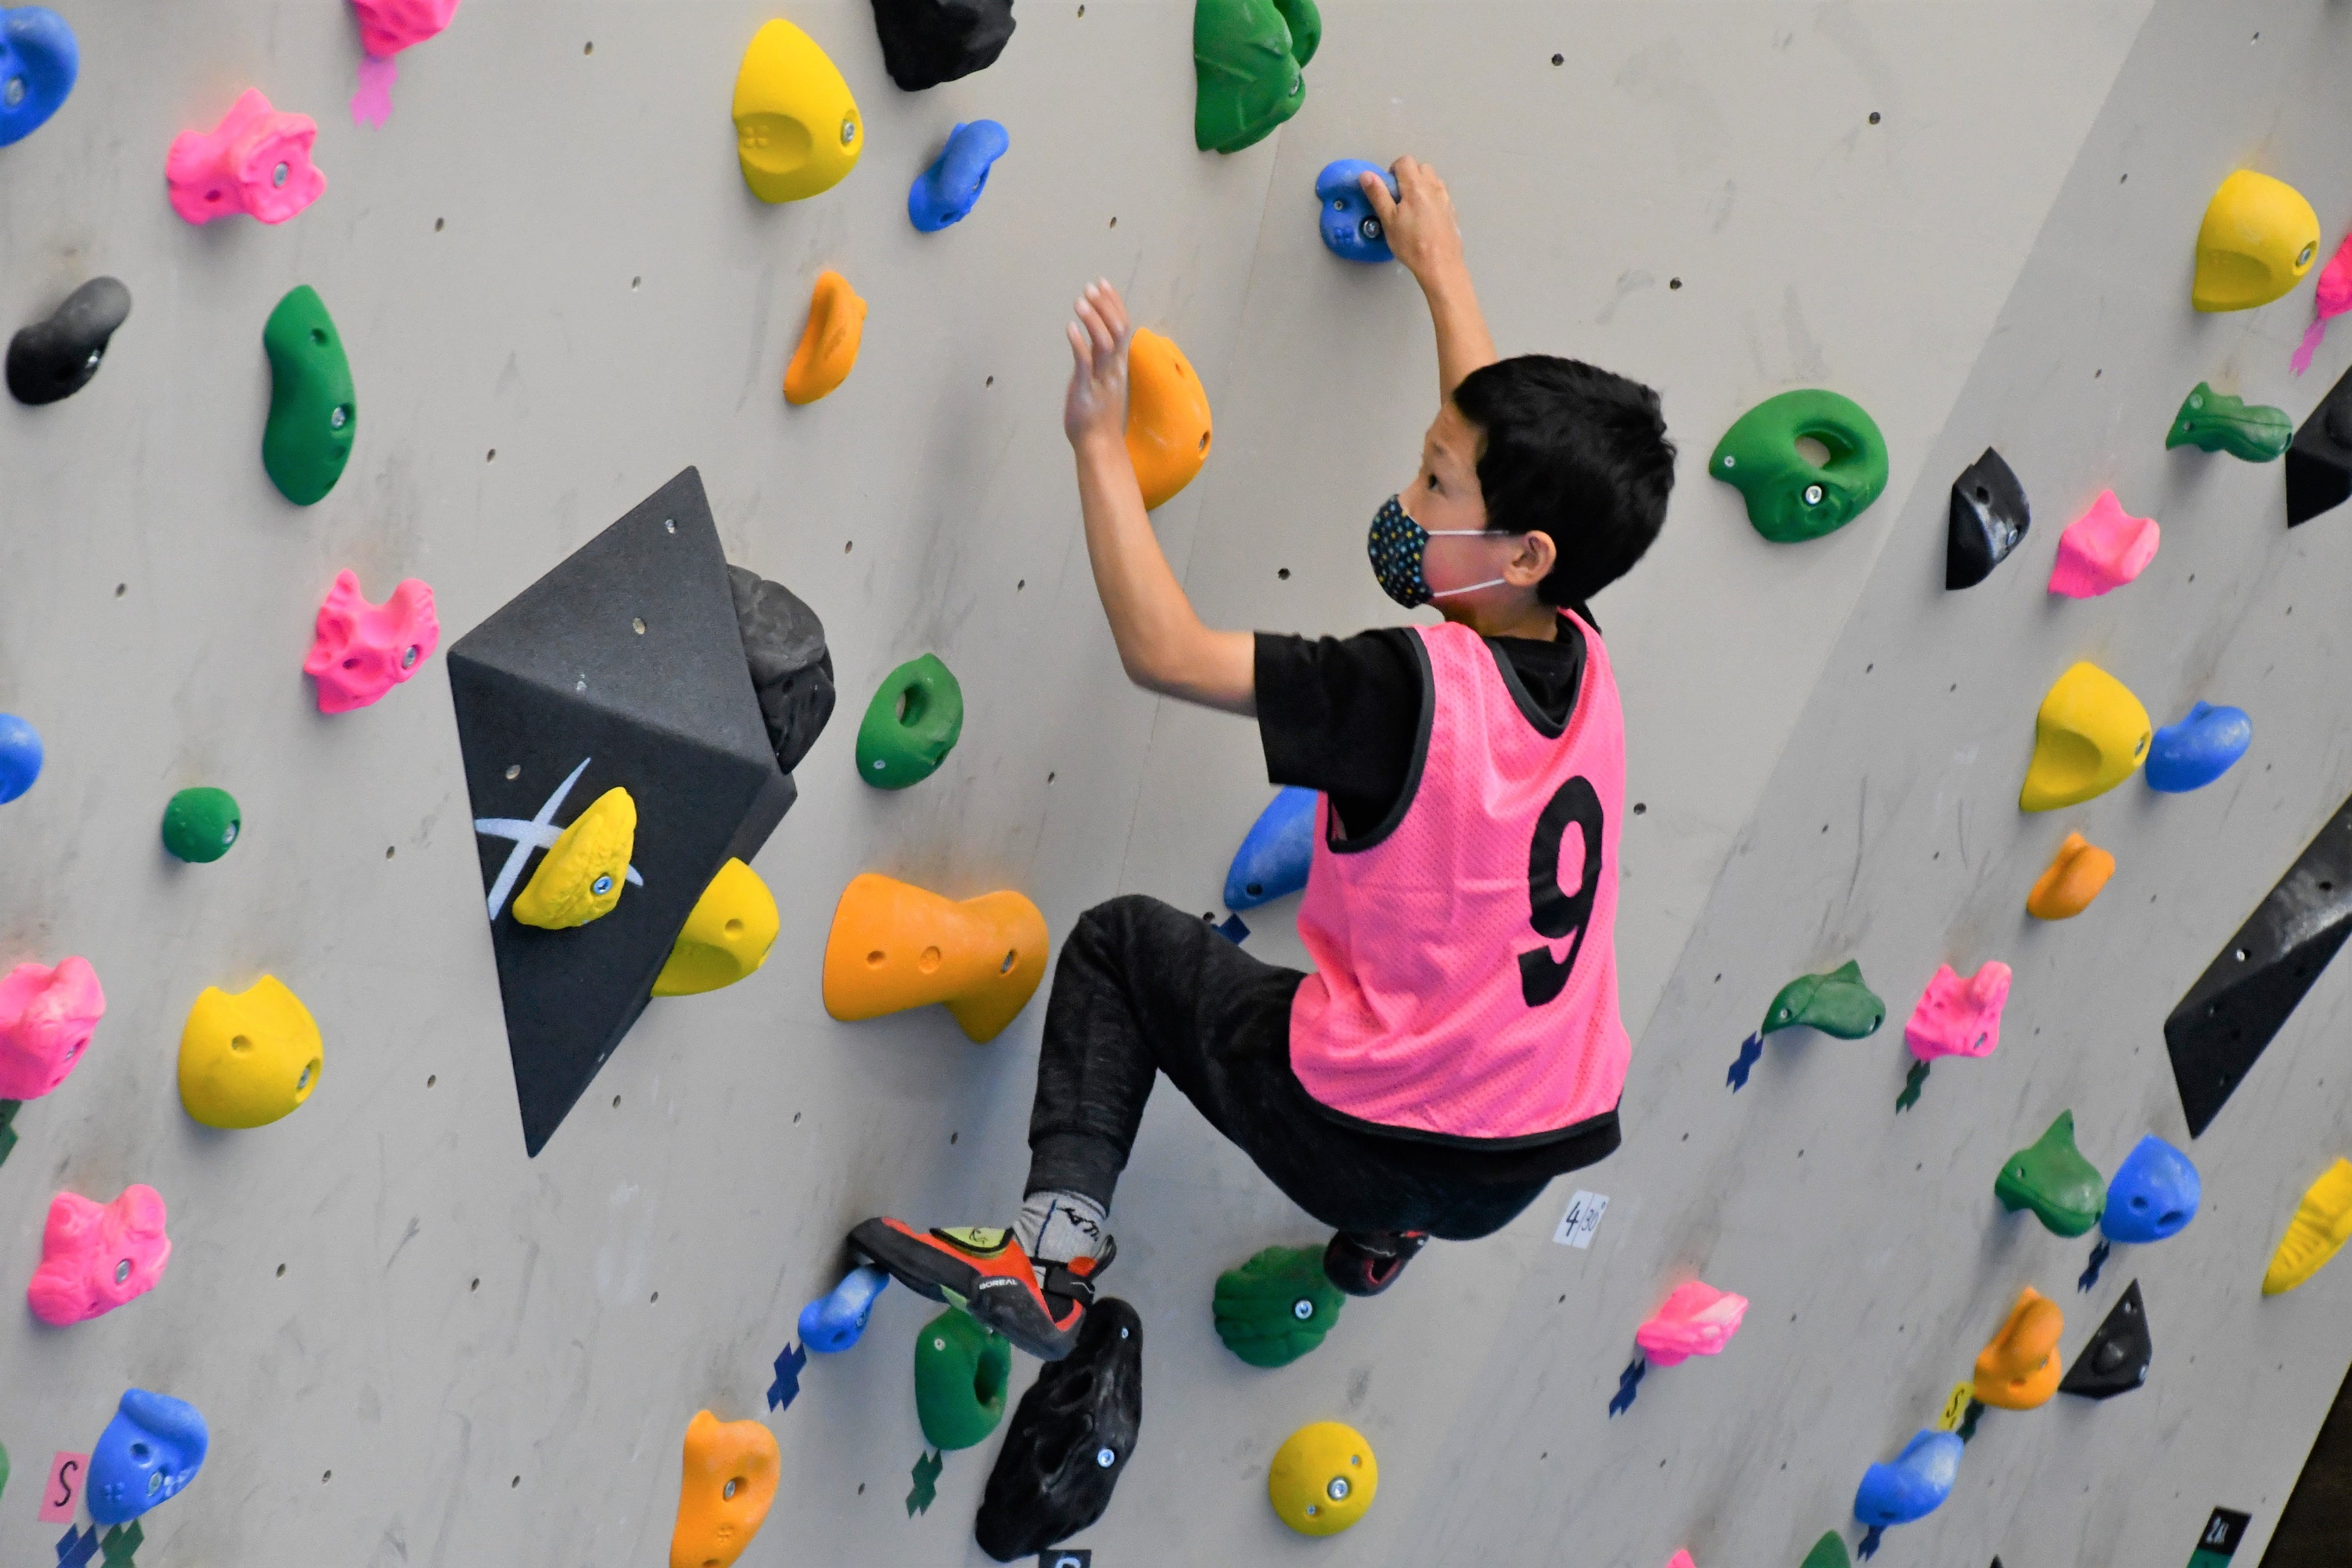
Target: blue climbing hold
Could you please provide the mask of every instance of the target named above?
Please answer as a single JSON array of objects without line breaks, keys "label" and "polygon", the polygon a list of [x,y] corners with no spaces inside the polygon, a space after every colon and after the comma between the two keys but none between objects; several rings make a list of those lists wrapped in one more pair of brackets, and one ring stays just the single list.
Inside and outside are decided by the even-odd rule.
[{"label": "blue climbing hold", "polygon": [[1909,1523],[1930,1513],[1945,1500],[1954,1488],[1965,1444],[1957,1434],[1923,1429],[1913,1437],[1892,1464],[1870,1464],[1856,1493],[1854,1517],[1874,1528]]},{"label": "blue climbing hold", "polygon": [[1305,888],[1312,855],[1318,791],[1286,785],[1266,806],[1245,837],[1230,867],[1224,888],[1224,902],[1233,910],[1253,908]]},{"label": "blue climbing hold", "polygon": [[875,1300],[889,1282],[890,1275],[877,1267],[865,1266],[853,1269],[832,1292],[805,1305],[798,1319],[798,1331],[807,1349],[823,1353],[836,1353],[855,1346],[865,1329]]},{"label": "blue climbing hold", "polygon": [[2110,1183],[2100,1226],[2105,1235],[2116,1242],[2143,1243],[2163,1240],[2184,1229],[2196,1215],[2201,1198],[2201,1178],[2188,1155],[2158,1136],[2144,1136],[2120,1164]]},{"label": "blue climbing hold", "polygon": [[2251,747],[2252,721],[2244,710],[2232,707],[2216,707],[2199,700],[2179,723],[2157,729],[2144,768],[2147,785],[2164,793],[2185,793],[2208,785],[2228,771]]},{"label": "blue climbing hold", "polygon": [[14,715],[0,713],[0,805],[16,799],[31,787],[38,776],[43,764],[44,751],[38,731],[27,721]]},{"label": "blue climbing hold", "polygon": [[63,103],[76,83],[79,53],[74,32],[61,16],[45,6],[32,5],[0,9],[0,147],[22,140],[47,121]]},{"label": "blue climbing hold", "polygon": [[908,210],[914,226],[921,232],[935,232],[964,219],[983,193],[992,163],[1009,149],[1009,136],[1004,127],[992,120],[955,124],[939,158],[914,180],[908,194]]},{"label": "blue climbing hold", "polygon": [[1379,175],[1386,184],[1392,200],[1400,195],[1395,177],[1373,163],[1359,159],[1339,159],[1325,166],[1318,177],[1315,189],[1320,210],[1320,233],[1327,248],[1345,260],[1370,264],[1385,263],[1394,259],[1381,224],[1359,180],[1365,174]]},{"label": "blue climbing hold", "polygon": [[89,1457],[86,1499],[92,1519],[104,1525],[125,1523],[176,1495],[194,1479],[205,1458],[209,1435],[202,1415],[192,1404],[132,1387],[122,1394],[117,1412],[100,1436]]}]

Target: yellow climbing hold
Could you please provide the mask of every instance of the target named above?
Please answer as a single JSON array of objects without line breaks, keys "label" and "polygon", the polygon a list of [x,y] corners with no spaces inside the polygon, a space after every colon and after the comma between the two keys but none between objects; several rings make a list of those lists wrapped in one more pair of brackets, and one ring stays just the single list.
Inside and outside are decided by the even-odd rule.
[{"label": "yellow climbing hold", "polygon": [[314,1019],[292,991],[266,973],[246,991],[231,995],[214,986],[204,990],[194,1004],[184,1027],[178,1067],[179,1085],[184,1109],[194,1120],[209,1126],[226,1129],[253,1129],[279,1120],[302,1104],[317,1088],[322,1063],[322,1039]]},{"label": "yellow climbing hold", "polygon": [[790,22],[776,18],[762,25],[748,47],[739,71],[732,105],[741,170],[753,195],[769,203],[800,200],[830,189],[855,167],[863,146],[862,120],[845,80],[814,39]]},{"label": "yellow climbing hold", "polygon": [[1140,328],[1132,334],[1129,345],[1129,418],[1124,436],[1148,510],[1160,507],[1188,485],[1202,468],[1213,443],[1211,409],[1205,390],[1182,352],[1171,340]]},{"label": "yellow climbing hold", "polygon": [[836,389],[852,372],[858,353],[867,306],[838,272],[827,269],[816,279],[804,332],[790,362],[782,384],[786,402],[798,406],[819,400]]},{"label": "yellow climbing hold", "polygon": [[610,913],[620,900],[633,850],[637,815],[633,800],[625,788],[614,787],[591,805],[556,839],[511,907],[516,921],[550,931],[578,927]]},{"label": "yellow climbing hold", "polygon": [[2268,175],[2241,169],[2225,179],[2209,204],[2198,237],[2192,302],[2200,311],[2228,311],[2257,307],[2277,300],[2292,289],[2314,264],[2321,239],[2320,221],[2308,201],[2292,186]]},{"label": "yellow climbing hold", "polygon": [[2126,687],[2095,666],[2084,661],[2070,668],[2048,691],[2038,712],[2035,748],[2019,799],[2021,811],[2047,811],[2087,801],[2117,785],[2142,763],[2152,738],[2152,726],[2145,708]]},{"label": "yellow climbing hold", "polygon": [[687,995],[719,989],[747,977],[762,965],[781,927],[778,907],[761,879],[740,859],[730,858],[705,889],[689,916],[653,987],[654,996]]},{"label": "yellow climbing hold", "polygon": [[1283,1443],[1274,1458],[1268,1473],[1268,1496],[1282,1521],[1302,1535],[1327,1536],[1342,1531],[1359,1521],[1373,1501],[1378,1483],[1378,1464],[1370,1444],[1352,1427],[1335,1422],[1318,1422],[1298,1429]]},{"label": "yellow climbing hold", "polygon": [[2326,1264],[2352,1236],[2352,1163],[2340,1158],[2304,1194],[2266,1272],[2262,1289],[2264,1295],[2281,1294],[2299,1287]]}]

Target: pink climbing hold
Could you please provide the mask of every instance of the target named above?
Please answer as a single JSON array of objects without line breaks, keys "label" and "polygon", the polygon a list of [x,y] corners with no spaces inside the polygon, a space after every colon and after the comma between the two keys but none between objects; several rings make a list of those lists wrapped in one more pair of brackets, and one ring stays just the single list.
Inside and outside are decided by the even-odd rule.
[{"label": "pink climbing hold", "polygon": [[103,1205],[68,1191],[60,1191],[52,1199],[43,1239],[43,1258],[27,1288],[30,1310],[46,1322],[62,1327],[104,1314],[153,1288],[161,1280],[171,1251],[164,1203],[152,1187],[133,1184],[111,1203]]},{"label": "pink climbing hold", "polygon": [[308,115],[277,110],[259,90],[249,89],[240,97],[216,128],[210,132],[184,132],[173,140],[167,160],[166,172],[173,208],[190,224],[198,224],[245,212],[264,224],[281,224],[307,208],[326,189],[326,178],[310,159],[318,126]]},{"label": "pink climbing hold", "polygon": [[2011,968],[1999,961],[1988,961],[1965,983],[1948,964],[1940,966],[1929,982],[1905,1028],[1905,1041],[1914,1057],[1923,1062],[1951,1055],[1980,1058],[1992,1054],[1998,1047],[2000,1016],[2011,983]]},{"label": "pink climbing hold", "polygon": [[316,680],[318,707],[322,713],[340,713],[376,702],[394,686],[409,680],[437,645],[439,630],[431,587],[415,578],[401,581],[383,605],[370,605],[362,595],[356,574],[348,569],[339,573],[318,614],[313,645],[302,668]]},{"label": "pink climbing hold", "polygon": [[1677,1551],[1666,1565],[1666,1568],[1696,1568],[1695,1562],[1686,1549]]},{"label": "pink climbing hold", "polygon": [[83,958],[69,955],[52,969],[34,962],[16,965],[0,982],[0,1100],[24,1100],[40,1098],[58,1089],[79,1063],[105,1009],[105,1000],[93,967]]},{"label": "pink climbing hold", "polygon": [[2291,370],[2297,377],[2306,373],[2315,353],[2323,340],[2328,320],[2352,310],[2352,232],[2348,232],[2321,273],[2315,290],[2314,321],[2291,357]]},{"label": "pink climbing hold", "polygon": [[366,54],[384,60],[409,47],[434,37],[449,26],[460,0],[352,0]]},{"label": "pink climbing hold", "polygon": [[2157,555],[2161,533],[2156,520],[2130,516],[2122,508],[2112,489],[2103,490],[2084,514],[2063,531],[2048,588],[2049,592],[2077,599],[2099,596],[2133,581]]},{"label": "pink climbing hold", "polygon": [[1675,1365],[1693,1355],[1720,1354],[1738,1330],[1749,1301],[1739,1295],[1717,1290],[1701,1281],[1692,1280],[1675,1288],[1660,1309],[1636,1331],[1635,1341],[1650,1362],[1661,1367]]}]

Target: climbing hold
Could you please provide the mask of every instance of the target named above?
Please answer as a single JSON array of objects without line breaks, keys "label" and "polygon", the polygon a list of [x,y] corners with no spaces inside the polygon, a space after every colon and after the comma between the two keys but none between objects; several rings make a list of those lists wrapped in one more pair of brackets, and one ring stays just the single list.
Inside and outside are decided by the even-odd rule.
[{"label": "climbing hold", "polygon": [[183,1107],[194,1121],[219,1129],[247,1129],[273,1123],[299,1107],[316,1089],[322,1069],[323,1042],[315,1020],[295,994],[271,975],[264,974],[245,991],[233,994],[207,986],[194,1003],[183,1030],[178,1071]]},{"label": "climbing hold", "polygon": [[2047,1402],[2055,1390],[2063,1372],[2055,1354],[2063,1326],[2062,1309],[2030,1287],[2024,1288],[2003,1325],[1977,1358],[1973,1381],[1974,1397],[1985,1405],[2016,1411],[2032,1410]]},{"label": "climbing hold", "polygon": [[1009,149],[1009,135],[1003,124],[992,120],[956,123],[938,158],[911,183],[908,199],[908,218],[919,232],[933,233],[957,223],[968,216],[983,193],[992,163]]},{"label": "climbing hold", "polygon": [[693,1416],[684,1437],[681,1492],[669,1552],[670,1568],[727,1568],[741,1555],[765,1521],[779,1484],[781,1465],[777,1441],[767,1426],[753,1419],[721,1424],[707,1408]]},{"label": "climbing hold", "polygon": [[241,832],[241,815],[236,800],[226,791],[211,787],[194,787],[176,792],[168,804],[162,823],[163,844],[168,852],[184,862],[208,863],[224,858]]},{"label": "climbing hold", "polygon": [[261,451],[266,469],[281,493],[297,505],[313,505],[331,490],[347,464],[356,429],[356,405],[352,372],[339,334],[321,300],[309,285],[299,285],[280,300],[266,323],[263,342],[272,370],[272,395]]},{"label": "climbing hold", "polygon": [[837,388],[853,371],[859,350],[867,306],[838,272],[826,269],[815,280],[807,323],[784,375],[783,390],[787,404],[801,405],[821,399]]},{"label": "climbing hold", "polygon": [[1784,1028],[1804,1026],[1843,1040],[1866,1037],[1882,1026],[1885,1013],[1885,1004],[1864,982],[1858,962],[1851,961],[1826,973],[1800,975],[1786,985],[1774,996],[1758,1033],[1764,1036]]},{"label": "climbing hold", "polygon": [[27,1301],[35,1314],[46,1322],[62,1327],[104,1314],[152,1289],[162,1278],[171,1252],[164,1204],[152,1187],[134,1184],[105,1205],[67,1190],[55,1194],[48,1210],[43,1238],[43,1258],[27,1288]]},{"label": "climbing hold", "polygon": [[182,1492],[195,1478],[208,1452],[209,1436],[205,1422],[194,1405],[175,1398],[131,1387],[120,1399],[117,1410],[89,1453],[85,1498],[91,1516],[99,1524],[118,1525],[132,1520]]},{"label": "climbing hold", "polygon": [[2091,844],[2079,833],[2070,833],[2030,892],[2026,905],[2029,915],[2046,921],[2073,918],[2089,906],[2111,878],[2116,863],[2112,854]]},{"label": "climbing hold", "polygon": [[2083,803],[2114,788],[2141,764],[2153,736],[2146,710],[2127,688],[2095,665],[2082,661],[2071,667],[2050,689],[2037,712],[2035,748],[2020,795],[2021,811],[2042,812]]},{"label": "climbing hold", "polygon": [[1852,1568],[1851,1558],[1841,1536],[1835,1531],[1824,1532],[1808,1553],[1798,1568]]},{"label": "climbing hold", "polygon": [[1947,590],[1965,589],[1982,582],[2015,548],[2031,528],[2031,508],[2019,479],[1996,449],[1990,447],[1954,480],[1950,496],[1946,584]]},{"label": "climbing hold", "polygon": [[822,622],[814,610],[788,589],[743,568],[729,565],[726,569],[742,647],[778,770],[789,776],[827,725],[836,702],[834,673]]},{"label": "climbing hold", "polygon": [[1359,159],[1339,159],[1326,165],[1316,179],[1315,193],[1320,210],[1320,233],[1324,245],[1335,255],[1348,261],[1374,264],[1394,260],[1380,221],[1360,183],[1360,175],[1372,174],[1383,179],[1392,200],[1401,195],[1395,177],[1376,164]]},{"label": "climbing hold", "polygon": [[2284,410],[2265,405],[2249,405],[2240,397],[2214,393],[2207,383],[2200,382],[2188,395],[2173,420],[2165,444],[2168,449],[2190,444],[2206,452],[2223,451],[2248,462],[2265,463],[2280,458],[2294,437],[2294,421]]},{"label": "climbing hold", "polygon": [[79,65],[78,41],[69,26],[54,10],[37,5],[13,8],[0,7],[0,147],[20,141],[47,121],[60,107],[75,85]]},{"label": "climbing hold", "polygon": [[901,90],[917,91],[978,72],[996,62],[1015,27],[1011,0],[874,0],[876,24],[887,72]]},{"label": "climbing hold", "polygon": [[2105,1236],[2116,1242],[2145,1243],[2166,1239],[2184,1228],[2194,1218],[2201,1202],[2201,1180],[2195,1165],[2185,1153],[2154,1135],[2145,1135],[2127,1155],[2108,1184],[2100,1226]]},{"label": "climbing hold", "polygon": [[2352,309],[2352,233],[2347,233],[2327,265],[2324,268],[2315,288],[2314,320],[2291,357],[2291,369],[2298,377],[2307,371],[2313,356],[2324,340],[2327,321]]},{"label": "climbing hold", "polygon": [[851,171],[862,152],[862,120],[845,80],[814,39],[790,22],[773,18],[761,26],[746,49],[735,85],[731,111],[738,136],[740,163],[747,184],[759,199],[772,204],[809,198],[833,187]]},{"label": "climbing hold", "polygon": [[1322,27],[1319,13],[1313,0],[1274,0],[1275,5],[1288,27],[1291,35],[1290,53],[1302,70],[1309,63],[1319,47]]},{"label": "climbing hold", "polygon": [[2290,291],[2314,264],[2322,235],[2317,215],[2298,191],[2273,177],[2241,169],[2225,178],[2210,202],[2198,234],[2192,303],[2199,311],[2214,312],[2250,309],[2275,300]]},{"label": "climbing hold", "polygon": [[2347,371],[2298,428],[2286,455],[2287,520],[2291,528],[2333,509],[2352,496],[2352,371]]},{"label": "climbing hold", "polygon": [[729,858],[696,903],[653,987],[654,996],[687,995],[715,990],[746,978],[762,965],[780,930],[780,915],[773,899],[761,879],[740,859]]},{"label": "climbing hold", "polygon": [[2352,1237],[2352,1163],[2340,1158],[2304,1193],[2286,1232],[2269,1265],[2262,1286],[2263,1295],[2282,1294],[2298,1288],[2324,1267]]},{"label": "climbing hold", "polygon": [[1636,1330],[1635,1341],[1649,1361],[1661,1367],[1675,1366],[1692,1355],[1718,1355],[1737,1333],[1749,1303],[1745,1297],[1716,1289],[1696,1279],[1676,1286],[1661,1307]]},{"label": "climbing hold", "polygon": [[884,1269],[869,1265],[853,1268],[832,1291],[809,1302],[799,1314],[796,1327],[806,1348],[820,1353],[836,1353],[856,1345],[865,1330],[875,1300],[887,1287],[891,1278]]},{"label": "climbing hold", "polygon": [[20,1101],[45,1097],[62,1084],[80,1060],[105,1010],[105,999],[95,972],[84,958],[68,955],[52,968],[35,963],[19,963],[0,979],[0,1101]]},{"label": "climbing hold", "polygon": [[2134,517],[2125,511],[2112,490],[2103,490],[2084,513],[2062,532],[2048,592],[2077,599],[2100,596],[2134,580],[2155,557],[2160,542],[2160,529],[2154,519]]},{"label": "climbing hold", "polygon": [[569,930],[609,915],[619,903],[635,847],[637,816],[634,800],[626,789],[615,785],[592,803],[556,839],[511,907],[516,921],[546,930]]},{"label": "climbing hold", "polygon": [[15,800],[26,792],[37,779],[44,762],[44,749],[37,731],[27,721],[15,715],[0,713],[0,805]]},{"label": "climbing hold", "polygon": [[1993,1190],[2005,1210],[2012,1214],[2022,1208],[2031,1208],[2047,1230],[2064,1237],[2080,1237],[2099,1222],[2105,1206],[2105,1184],[2097,1170],[2076,1148],[2072,1110],[2063,1111],[2037,1142],[2011,1155],[2001,1167]]},{"label": "climbing hold", "polygon": [[1686,1550],[1677,1550],[1666,1564],[1664,1568],[1697,1568],[1694,1560]]},{"label": "climbing hold", "polygon": [[1001,1563],[1035,1554],[1092,1525],[1103,1516],[1138,1438],[1140,1426],[1142,1324],[1133,1307],[1120,1299],[1104,1296],[1086,1312],[1073,1352],[1045,1366],[1018,1404],[985,1489],[973,1530],[977,1544]]},{"label": "climbing hold", "polygon": [[2145,775],[2149,787],[2164,793],[2187,793],[2214,782],[2239,760],[2252,745],[2251,718],[2241,709],[2198,702],[2179,723],[2157,729],[2145,765]]},{"label": "climbing hold", "polygon": [[447,27],[461,0],[352,0],[364,51],[371,57],[386,59],[435,37]]},{"label": "climbing hold", "polygon": [[1148,511],[1158,508],[1183,489],[1201,470],[1213,446],[1212,414],[1206,392],[1183,353],[1172,341],[1144,329],[1136,330],[1129,343],[1129,410],[1125,439]]},{"label": "climbing hold", "polygon": [[926,654],[898,667],[885,679],[869,703],[858,731],[856,755],[858,777],[875,787],[892,790],[906,788],[932,775],[959,740],[965,714],[961,685],[948,667],[934,655]]},{"label": "climbing hold", "polygon": [[308,115],[276,110],[260,91],[250,89],[241,95],[212,132],[183,132],[172,142],[165,171],[172,206],[186,222],[198,225],[243,212],[269,226],[283,223],[303,211],[325,191],[328,180],[310,160],[318,126]]},{"label": "climbing hold", "polygon": [[937,1003],[944,1004],[971,1040],[983,1044],[996,1037],[1026,1005],[1045,973],[1049,932],[1036,905],[1016,891],[997,891],[959,902],[912,885],[866,872],[851,879],[836,906],[824,959],[822,996],[828,1015],[840,1021],[856,1021]]},{"label": "climbing hold", "polygon": [[1198,149],[1232,154],[1257,142],[1297,112],[1304,100],[1305,84],[1300,71],[1319,40],[1320,18],[1310,0],[1196,0],[1193,36],[1196,84],[1195,137]]},{"label": "climbing hold", "polygon": [[2011,966],[1998,961],[1987,961],[1964,983],[1949,964],[1941,965],[1928,983],[1905,1027],[1905,1041],[1912,1055],[1922,1064],[1949,1054],[1975,1058],[1991,1055],[1998,1047],[2000,1016],[2011,983]]},{"label": "climbing hold", "polygon": [[917,1338],[915,1349],[915,1397],[919,1424],[927,1442],[942,1452],[973,1447],[992,1434],[1004,1415],[1011,1367],[1011,1345],[1003,1336],[982,1325],[960,1308],[950,1308],[926,1325]]},{"label": "climbing hold", "polygon": [[322,713],[341,713],[375,703],[394,686],[409,680],[438,645],[439,627],[431,587],[415,578],[402,580],[382,605],[371,605],[362,595],[357,575],[347,568],[337,574],[316,617],[313,643],[302,668],[317,683],[317,704]]},{"label": "climbing hold", "polygon": [[[1800,542],[1824,536],[1847,523],[1876,500],[1888,481],[1888,455],[1878,426],[1860,405],[1835,392],[1807,388],[1778,394],[1744,413],[1723,436],[1709,459],[1709,473],[1742,492],[1751,525],[1766,539],[1778,542]],[[1815,465],[1795,447],[1800,438],[1817,442],[1829,453],[1827,464]]]},{"label": "climbing hold", "polygon": [[67,398],[85,386],[96,374],[111,337],[131,313],[131,299],[127,287],[112,277],[97,277],[78,287],[47,318],[20,329],[11,339],[5,359],[5,379],[12,396],[28,405],[47,405]]},{"label": "climbing hold", "polygon": [[1312,1424],[1293,1433],[1279,1447],[1268,1470],[1268,1496],[1278,1517],[1297,1533],[1328,1537],[1356,1524],[1374,1501],[1379,1479],[1376,1457],[1361,1435],[1346,1425],[1328,1421]]},{"label": "climbing hold", "polygon": [[2101,1401],[2142,1386],[2153,1357],[2152,1341],[2138,1281],[2133,1280],[2066,1373],[2059,1391]]},{"label": "climbing hold", "polygon": [[1212,1307],[1215,1331],[1226,1348],[1249,1365],[1266,1368],[1285,1365],[1318,1348],[1336,1323],[1345,1298],[1324,1276],[1321,1247],[1276,1247],[1262,1249],[1244,1264],[1217,1277]]},{"label": "climbing hold", "polygon": [[1305,888],[1312,855],[1314,826],[1319,793],[1298,786],[1283,786],[1260,815],[1243,841],[1229,868],[1223,891],[1224,904],[1233,910],[1251,909]]},{"label": "climbing hold", "polygon": [[1894,1462],[1870,1464],[1858,1489],[1853,1508],[1854,1517],[1876,1529],[1912,1522],[1935,1510],[1948,1498],[1954,1486],[1966,1445],[1957,1434],[1924,1429],[1914,1436]]}]

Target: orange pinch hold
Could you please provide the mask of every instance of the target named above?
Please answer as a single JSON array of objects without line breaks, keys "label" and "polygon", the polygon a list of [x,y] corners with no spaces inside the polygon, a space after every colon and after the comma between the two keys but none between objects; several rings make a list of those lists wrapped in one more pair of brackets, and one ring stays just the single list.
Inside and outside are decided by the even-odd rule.
[{"label": "orange pinch hold", "polygon": [[999,891],[961,901],[870,872],[852,879],[836,906],[824,959],[823,998],[827,1014],[840,1021],[854,1021],[942,1003],[974,1043],[988,1043],[1013,1021],[1034,994],[1045,973],[1049,930],[1036,905],[1017,891]]},{"label": "orange pinch hold", "polygon": [[805,330],[784,374],[783,390],[787,403],[798,406],[822,399],[838,387],[850,374],[858,354],[867,306],[840,274],[828,268],[816,279]]},{"label": "orange pinch hold", "polygon": [[1147,330],[1137,329],[1129,342],[1129,409],[1125,438],[1148,510],[1157,509],[1185,488],[1202,468],[1213,443],[1212,416],[1206,392],[1181,350],[1172,341]]},{"label": "orange pinch hold", "polygon": [[706,1408],[694,1415],[685,1435],[682,1489],[669,1555],[670,1568],[728,1568],[740,1557],[763,1523],[778,1489],[781,1467],[778,1443],[771,1431],[756,1419],[722,1424]]},{"label": "orange pinch hold", "polygon": [[2026,904],[2028,914],[2043,921],[2067,920],[2084,911],[2105,886],[2116,867],[2114,855],[2089,843],[2080,833],[2070,833],[2030,892]]},{"label": "orange pinch hold", "polygon": [[2032,1410],[2049,1401],[2055,1393],[2063,1370],[2057,1352],[2064,1322],[2060,1306],[2028,1287],[2023,1289],[2003,1326],[1975,1361],[1974,1397],[1988,1405],[2011,1410]]}]

